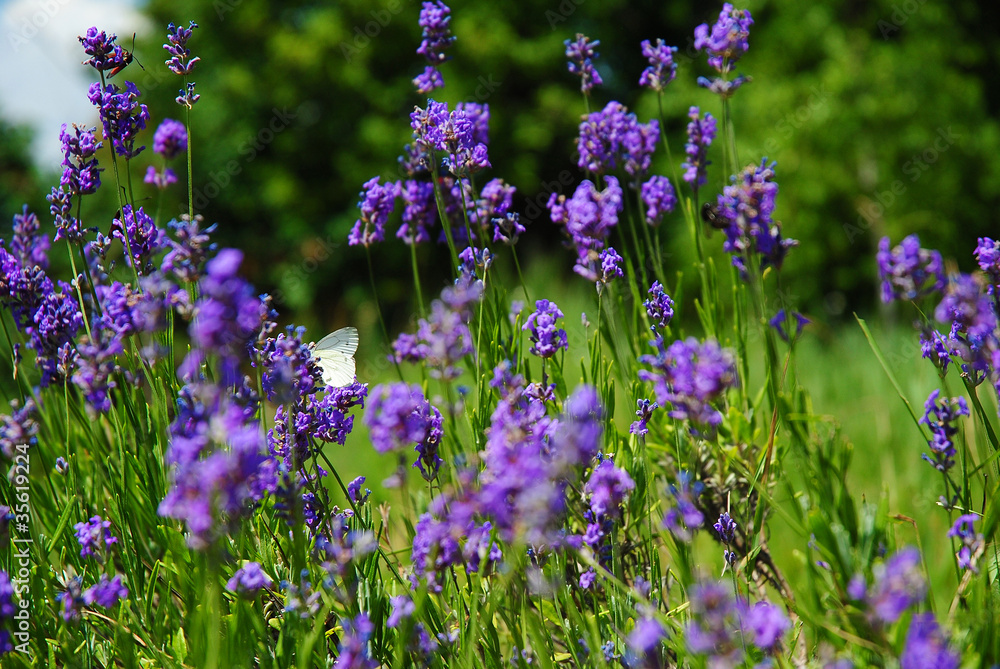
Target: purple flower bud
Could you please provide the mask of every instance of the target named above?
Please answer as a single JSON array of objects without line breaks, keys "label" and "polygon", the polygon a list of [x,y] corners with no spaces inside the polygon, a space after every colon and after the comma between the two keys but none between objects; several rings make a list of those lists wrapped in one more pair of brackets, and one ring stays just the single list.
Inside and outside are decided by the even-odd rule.
[{"label": "purple flower bud", "polygon": [[[165,63],[171,71],[180,76],[187,76],[191,74],[196,63],[200,61],[200,57],[191,58],[191,51],[185,47],[192,34],[193,30],[199,26],[193,21],[189,21],[189,28],[179,28],[172,23],[168,24],[167,44],[162,46],[171,56]],[[196,99],[187,99],[193,103]]]},{"label": "purple flower bud", "polygon": [[396,182],[390,182],[383,185],[379,183],[380,177],[375,177],[364,184],[358,206],[361,211],[361,218],[357,220],[349,235],[349,245],[363,245],[367,247],[373,243],[383,241],[385,234],[384,228],[388,218],[394,208],[396,199],[400,193],[400,185]]},{"label": "purple flower bud", "polygon": [[582,33],[577,33],[575,40],[565,40],[566,54],[569,72],[581,77],[581,92],[588,95],[593,86],[602,86],[603,82],[592,61],[599,55],[594,49],[601,43],[596,40],[592,41]]},{"label": "purple flower bud", "polygon": [[174,158],[178,154],[187,150],[187,133],[184,124],[178,121],[167,118],[162,121],[155,132],[153,150],[169,160]]},{"label": "purple flower bud", "polygon": [[697,50],[705,49],[709,53],[708,64],[721,73],[730,72],[732,66],[748,49],[749,28],[754,22],[749,10],[736,10],[731,3],[725,3],[717,21],[710,29],[706,23],[696,27],[694,45]]},{"label": "purple flower bud", "polygon": [[945,286],[945,279],[942,260],[939,251],[921,249],[918,235],[908,235],[901,244],[890,251],[890,242],[888,237],[883,237],[879,243],[877,257],[879,277],[882,281],[882,300],[886,303],[896,300],[914,300],[931,293],[943,290]]},{"label": "purple flower bud", "polygon": [[670,180],[662,176],[655,175],[641,185],[641,196],[646,208],[646,219],[648,224],[655,227],[660,224],[664,215],[673,211],[677,203],[677,199]]},{"label": "purple flower bud", "polygon": [[557,327],[557,319],[563,318],[563,313],[554,303],[544,299],[536,301],[536,310],[528,318],[522,329],[530,332],[530,337],[533,344],[530,350],[534,354],[543,358],[550,358],[560,349],[568,349],[567,336],[565,330]]},{"label": "purple flower bud", "polygon": [[654,46],[648,39],[641,42],[642,54],[649,61],[649,67],[643,70],[639,80],[639,84],[661,93],[665,88],[676,76],[677,65],[672,58],[679,48],[667,46],[662,39],[657,39]]},{"label": "purple flower bud", "polygon": [[700,111],[698,107],[692,106],[688,115],[691,120],[687,127],[687,134],[688,140],[685,146],[686,160],[681,166],[685,171],[682,178],[697,192],[698,188],[707,183],[707,166],[711,163],[707,159],[707,151],[715,137],[717,131],[715,118],[707,112],[704,119],[700,119]]},{"label": "purple flower bud", "polygon": [[109,546],[118,542],[118,538],[111,534],[111,521],[103,520],[101,516],[95,515],[88,521],[75,524],[76,537],[81,547],[80,557],[94,557],[103,562],[105,554]]},{"label": "purple flower bud", "polygon": [[98,582],[94,586],[83,592],[82,597],[83,601],[87,606],[91,606],[95,604],[104,608],[111,608],[121,600],[126,599],[129,594],[129,590],[123,585],[121,575],[115,575],[113,579],[108,579],[107,575],[102,574]]},{"label": "purple flower bud", "polygon": [[237,570],[229,580],[226,585],[227,590],[239,594],[247,596],[252,596],[262,589],[270,589],[273,585],[273,581],[262,569],[260,564],[256,562],[247,562]]}]

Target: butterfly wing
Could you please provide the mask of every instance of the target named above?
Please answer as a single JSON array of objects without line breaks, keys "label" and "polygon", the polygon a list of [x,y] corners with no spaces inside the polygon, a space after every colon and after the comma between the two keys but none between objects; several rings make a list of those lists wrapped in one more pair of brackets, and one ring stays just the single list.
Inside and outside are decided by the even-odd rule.
[{"label": "butterfly wing", "polygon": [[351,384],[355,380],[356,366],[353,356],[357,349],[359,341],[357,329],[353,327],[346,327],[327,335],[316,344],[313,354],[323,371],[323,380],[328,386],[341,387]]}]

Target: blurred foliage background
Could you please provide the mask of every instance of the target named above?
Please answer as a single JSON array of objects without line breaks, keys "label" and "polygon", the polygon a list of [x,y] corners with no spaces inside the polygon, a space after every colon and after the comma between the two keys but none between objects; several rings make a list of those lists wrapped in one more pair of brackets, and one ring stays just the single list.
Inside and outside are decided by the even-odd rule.
[{"label": "blurred foliage background", "polygon": [[[835,321],[877,306],[873,247],[883,234],[896,241],[912,231],[969,271],[976,236],[995,234],[1000,192],[1000,92],[993,83],[1000,64],[997,3],[830,0],[818,3],[766,0],[745,3],[755,17],[748,54],[737,68],[754,79],[733,98],[741,162],[777,159],[781,189],[777,214],[788,236],[801,240],[783,271],[790,296],[813,319]],[[346,321],[375,324],[364,252],[346,245],[361,185],[374,175],[398,179],[397,158],[410,136],[408,112],[425,103],[409,82],[421,70],[419,2],[412,0],[346,0],[335,2],[269,2],[265,0],[152,0],[145,9],[160,31],[135,46],[145,71],[133,65],[122,76],[136,80],[153,115],[145,144],[164,115],[179,117],[177,78],[163,67],[166,23],[199,23],[189,46],[201,59],[194,78],[202,97],[193,114],[195,210],[219,225],[217,241],[246,250],[246,271],[259,288],[275,294],[284,319],[327,327]],[[566,71],[563,41],[580,31],[601,42],[597,64],[606,84],[594,91],[593,108],[618,99],[645,121],[656,116],[656,97],[636,85],[644,63],[638,42],[659,37],[678,46],[679,74],[665,96],[668,135],[677,161],[682,160],[687,108],[692,104],[721,117],[719,99],[693,82],[710,69],[692,47],[694,26],[715,20],[720,7],[706,3],[605,0],[520,0],[508,3],[451,3],[456,41],[442,70],[447,84],[436,99],[490,104],[492,173],[519,187],[515,208],[533,222],[521,243],[528,274],[551,262],[571,282],[571,259],[543,208],[549,190],[571,191],[583,176],[575,164],[573,143],[583,106],[576,79]],[[29,134],[5,125],[0,133],[0,213],[8,220],[26,202],[47,216],[43,197],[58,173],[37,174],[26,154]],[[381,296],[395,329],[406,326],[411,289],[406,248],[393,237],[373,253]],[[664,224],[676,228],[666,264],[691,276],[689,241],[678,214]],[[426,246],[419,251],[429,284],[447,276],[444,249]],[[723,187],[721,143],[716,143],[707,194]],[[162,211],[181,213],[184,191],[178,187]],[[659,173],[672,173],[661,150],[653,167]]]}]

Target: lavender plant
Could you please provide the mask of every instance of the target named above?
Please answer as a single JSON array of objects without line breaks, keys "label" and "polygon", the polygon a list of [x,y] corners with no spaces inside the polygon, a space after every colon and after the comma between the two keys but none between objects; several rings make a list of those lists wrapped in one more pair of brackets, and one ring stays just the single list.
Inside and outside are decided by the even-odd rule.
[{"label": "lavender plant", "polygon": [[[781,267],[796,243],[782,234],[775,163],[760,157],[741,164],[731,108],[748,77],[731,75],[750,47],[751,12],[725,4],[716,24],[696,27],[693,41],[718,76],[698,82],[717,96],[689,108],[684,163],[673,162],[664,114],[644,122],[614,99],[589,111],[601,91],[595,40],[581,34],[565,41],[569,72],[580,77],[579,186],[547,201],[551,221],[566,233],[565,265],[571,267],[596,328],[548,286],[526,281],[515,250],[527,231],[517,211],[516,186],[489,173],[490,107],[414,97],[413,141],[400,150],[405,180],[367,179],[347,244],[370,256],[395,237],[411,249],[415,320],[384,355],[398,376],[328,387],[305,330],[288,324],[242,275],[243,252],[219,246],[191,203],[194,86],[193,29],[168,27],[166,66],[184,79],[178,98],[186,120],[160,119],[153,140],[154,166],[140,144],[159,111],[147,109],[135,84],[105,82],[131,60],[113,36],[92,27],[80,40],[99,79],[90,90],[103,130],[63,126],[64,174],[50,195],[54,240],[28,208],[14,216],[12,236],[0,248],[0,299],[12,393],[0,427],[0,457],[7,468],[0,499],[0,649],[5,666],[362,667],[960,666],[1000,663],[996,608],[997,438],[984,396],[1000,388],[998,243],[979,239],[977,274],[945,276],[941,256],[911,236],[895,249],[884,239],[877,257],[884,299],[937,307],[919,309],[922,349],[943,382],[927,399],[913,447],[941,475],[942,544],[952,544],[954,580],[932,588],[920,549],[892,527],[887,498],[857,501],[846,481],[851,450],[817,414],[794,373],[798,342],[810,320],[781,299]],[[422,3],[424,72],[412,81],[419,97],[444,87],[445,50],[452,46],[451,9],[441,1]],[[187,158],[188,214],[167,223],[147,209],[132,172],[145,172],[148,189],[169,190],[180,180],[165,161]],[[661,96],[678,74],[677,48],[644,40],[640,85]],[[391,477],[362,492],[366,477],[345,481],[344,453],[369,448],[384,458]],[[425,286],[437,299],[425,306],[416,246],[436,243],[454,274],[445,286]],[[696,252],[693,267],[671,265],[660,246],[684,227]],[[102,170],[114,177],[118,214],[92,211],[87,197],[102,187]],[[700,292],[681,298],[667,281],[681,272],[697,273]],[[68,282],[50,275],[50,256],[65,247],[72,273]],[[713,237],[697,217],[705,203],[724,235]],[[782,554],[770,542],[779,527],[792,546]],[[966,395],[951,396],[948,371],[959,375]],[[715,267],[722,252],[731,255],[728,273]]]}]

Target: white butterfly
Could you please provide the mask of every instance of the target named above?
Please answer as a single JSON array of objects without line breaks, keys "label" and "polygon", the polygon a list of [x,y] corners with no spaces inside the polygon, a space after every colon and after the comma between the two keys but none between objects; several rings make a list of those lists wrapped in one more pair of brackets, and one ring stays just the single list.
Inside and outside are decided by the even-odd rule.
[{"label": "white butterfly", "polygon": [[350,385],[355,380],[356,365],[353,357],[357,349],[359,341],[357,328],[351,327],[345,327],[329,334],[324,337],[316,344],[312,354],[320,366],[323,372],[323,380],[328,386],[339,387]]}]

